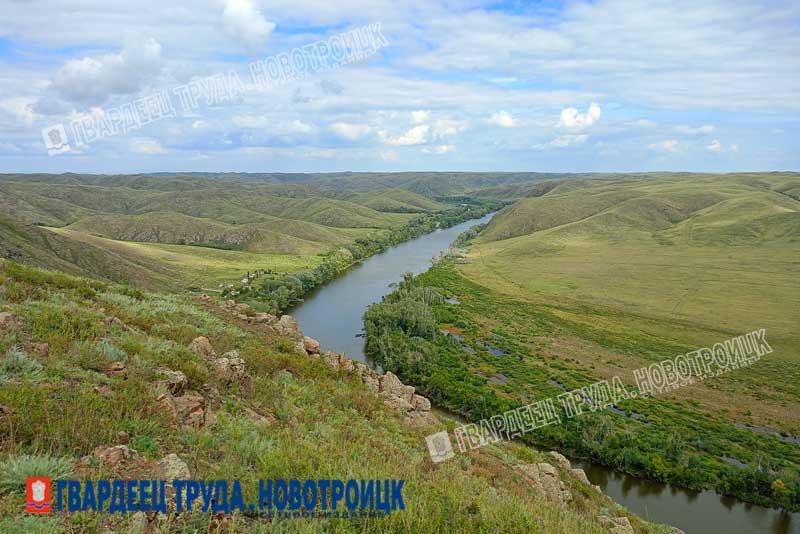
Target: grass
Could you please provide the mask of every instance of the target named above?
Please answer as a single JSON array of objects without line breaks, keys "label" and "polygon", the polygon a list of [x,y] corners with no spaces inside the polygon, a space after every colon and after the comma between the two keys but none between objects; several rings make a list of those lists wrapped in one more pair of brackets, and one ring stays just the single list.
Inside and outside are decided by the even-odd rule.
[{"label": "grass", "polygon": [[[0,405],[7,408],[0,419],[0,462],[9,482],[0,491],[0,529],[4,532],[102,532],[123,530],[131,518],[86,512],[75,514],[52,514],[44,521],[32,522],[24,513],[19,481],[28,474],[44,470],[54,476],[65,476],[66,468],[98,446],[116,445],[121,430],[130,435],[130,446],[150,460],[175,452],[189,465],[194,478],[240,478],[248,500],[253,498],[258,479],[293,478],[405,479],[405,511],[383,518],[259,522],[246,514],[231,517],[231,532],[572,532],[603,533],[596,516],[605,509],[629,517],[638,533],[668,531],[645,523],[567,477],[566,482],[577,498],[573,507],[562,509],[541,499],[510,467],[519,462],[543,461],[543,455],[515,445],[499,445],[437,465],[430,463],[423,439],[430,429],[409,427],[362,383],[331,371],[318,360],[296,356],[288,339],[266,336],[260,327],[233,319],[219,308],[180,296],[160,294],[37,270],[7,261],[0,275],[0,305],[18,317],[16,327],[0,330],[0,351],[44,341],[51,343],[49,353],[36,355],[43,369],[39,381],[13,380],[0,388]],[[196,430],[174,427],[156,402],[153,386],[163,366],[186,373],[191,390],[200,391],[206,384],[218,388],[220,399],[216,426]],[[208,335],[217,354],[237,349],[253,378],[253,390],[244,392],[221,381],[202,358],[188,350],[189,342],[197,335]],[[210,514],[186,514],[170,520],[169,531],[208,531]],[[102,466],[87,465],[75,470],[77,478],[104,478],[110,476]],[[125,375],[107,375],[102,371],[110,360],[126,363]],[[273,423],[253,423],[244,408],[275,418]],[[78,313],[81,317],[66,327],[59,326],[63,317]]]}]

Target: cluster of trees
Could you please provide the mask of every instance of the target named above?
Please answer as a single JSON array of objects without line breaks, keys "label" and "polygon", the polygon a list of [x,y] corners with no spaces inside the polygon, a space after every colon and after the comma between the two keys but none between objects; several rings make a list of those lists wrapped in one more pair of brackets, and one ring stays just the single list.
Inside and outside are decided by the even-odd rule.
[{"label": "cluster of trees", "polygon": [[[694,489],[714,488],[721,493],[764,505],[793,510],[800,509],[800,474],[796,466],[778,466],[764,453],[746,467],[726,465],[718,458],[724,455],[727,441],[708,433],[686,430],[668,423],[646,425],[603,410],[571,418],[562,413],[561,422],[522,436],[527,442],[572,453],[635,475]],[[364,317],[367,356],[382,368],[394,372],[405,382],[415,386],[436,404],[475,422],[521,406],[522,402],[498,395],[494,388],[472,370],[476,364],[464,351],[462,343],[441,332],[438,319],[445,317],[452,325],[459,312],[447,305],[436,289],[424,286],[409,273],[393,292],[367,310]]]},{"label": "cluster of trees", "polygon": [[[354,242],[327,254],[322,263],[314,269],[264,279],[260,284],[247,287],[238,288],[238,300],[252,304],[257,309],[274,313],[281,313],[302,301],[302,297],[317,286],[325,284],[357,262],[397,244],[430,232],[438,228],[447,228],[468,220],[480,217],[499,208],[503,204],[493,201],[476,201],[469,204],[461,204],[441,212],[426,214],[416,217],[403,226],[391,230],[384,234],[368,238],[358,238]],[[222,295],[226,297],[230,290],[225,290]]]}]

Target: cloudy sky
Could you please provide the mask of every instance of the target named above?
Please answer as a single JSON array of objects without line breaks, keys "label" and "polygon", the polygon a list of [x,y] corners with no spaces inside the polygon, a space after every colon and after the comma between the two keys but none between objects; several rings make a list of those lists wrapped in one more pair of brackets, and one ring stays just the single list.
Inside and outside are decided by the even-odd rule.
[{"label": "cloudy sky", "polygon": [[[797,1],[704,0],[552,2],[458,0],[0,0],[0,172],[68,172],[434,170],[620,171],[673,170],[722,171],[749,170],[800,170],[800,5]],[[103,117],[150,94],[172,94],[186,84],[231,71],[246,85],[233,98],[203,104],[79,147],[72,139],[69,151],[49,156],[41,129],[59,125],[82,119]],[[252,84],[250,65],[370,23],[385,39],[385,46],[361,61],[306,75],[269,88]]]}]

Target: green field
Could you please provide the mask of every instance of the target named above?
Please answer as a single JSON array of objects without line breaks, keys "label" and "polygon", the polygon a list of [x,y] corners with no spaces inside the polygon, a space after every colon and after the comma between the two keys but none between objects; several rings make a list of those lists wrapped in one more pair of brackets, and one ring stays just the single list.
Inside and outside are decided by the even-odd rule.
[{"label": "green field", "polygon": [[[515,406],[560,394],[559,383],[569,390],[616,376],[632,385],[634,369],[764,327],[773,352],[752,366],[659,396],[619,403],[628,416],[606,411],[535,433],[534,442],[582,455],[632,473],[697,488],[708,487],[751,501],[796,509],[800,504],[800,447],[786,436],[800,436],[800,414],[796,410],[800,387],[800,202],[796,197],[800,180],[795,174],[594,178],[559,182],[553,187],[535,187],[531,194],[500,212],[472,243],[466,256],[435,267],[415,282],[457,299],[459,304],[434,304],[429,316],[421,302],[402,293],[367,316],[372,356],[383,366],[400,373],[440,403],[472,419],[494,415]],[[435,333],[443,329],[465,338],[461,343]],[[752,430],[742,425],[767,428],[785,437]],[[491,354],[482,343],[504,350],[505,355]],[[408,321],[412,309],[418,320]]]}]

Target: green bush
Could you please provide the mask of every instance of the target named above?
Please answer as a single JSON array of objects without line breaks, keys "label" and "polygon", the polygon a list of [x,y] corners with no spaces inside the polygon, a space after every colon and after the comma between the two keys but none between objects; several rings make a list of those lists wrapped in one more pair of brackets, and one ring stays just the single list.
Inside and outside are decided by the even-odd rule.
[{"label": "green bush", "polygon": [[0,493],[18,491],[24,491],[27,477],[49,477],[53,479],[63,479],[72,477],[72,468],[70,463],[67,459],[54,457],[47,455],[39,456],[25,455],[11,456],[0,465]]},{"label": "green bush", "polygon": [[26,354],[23,350],[18,347],[13,347],[7,351],[5,357],[0,365],[0,385],[10,381],[21,380],[26,380],[34,382],[40,380],[43,375],[43,366],[37,361]]}]

